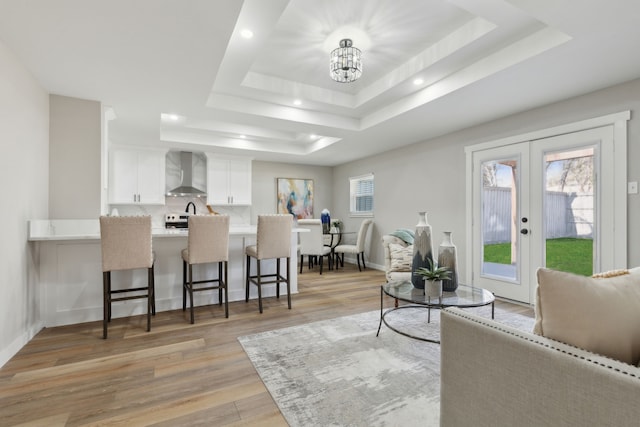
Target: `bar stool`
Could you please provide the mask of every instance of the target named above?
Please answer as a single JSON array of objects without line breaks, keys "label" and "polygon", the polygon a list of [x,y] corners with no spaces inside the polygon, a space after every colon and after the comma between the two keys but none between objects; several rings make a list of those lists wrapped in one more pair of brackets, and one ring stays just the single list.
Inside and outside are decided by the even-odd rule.
[{"label": "bar stool", "polygon": [[[227,286],[228,266],[229,228],[230,221],[228,215],[217,215],[213,216],[190,216],[188,220],[188,247],[181,252],[183,263],[183,311],[186,311],[186,294],[189,293],[190,305],[190,323],[194,324],[193,292],[218,289],[218,302],[222,306],[222,294],[224,289],[225,311],[225,317],[228,318],[228,290]],[[206,279],[197,281],[193,281],[193,264],[207,264],[217,262],[218,272],[217,278]],[[216,283],[216,285],[201,287],[196,285]]]},{"label": "bar stool", "polygon": [[[112,302],[143,298],[147,298],[147,332],[150,331],[151,314],[155,315],[154,268],[154,257],[152,249],[151,216],[126,217],[114,217],[100,216],[100,223],[103,279],[103,338],[107,339],[107,324],[111,321],[112,309]],[[111,271],[140,269],[146,268],[148,273],[147,286],[120,289],[114,290],[111,286]]]},{"label": "bar stool", "polygon": [[[262,300],[262,285],[271,284],[276,284],[276,297],[280,297],[280,283],[286,283],[287,289],[288,308],[291,309],[290,278],[291,235],[293,219],[292,215],[286,214],[278,214],[274,215],[258,215],[256,245],[247,246],[245,250],[246,258],[246,303],[249,299],[249,291],[250,283],[255,284],[258,289],[259,311],[263,313]],[[263,274],[261,270],[261,261],[274,258],[276,262],[276,274]],[[251,258],[255,258],[257,262],[257,270],[254,276],[250,275]],[[286,278],[281,273],[280,260],[286,257]]]}]

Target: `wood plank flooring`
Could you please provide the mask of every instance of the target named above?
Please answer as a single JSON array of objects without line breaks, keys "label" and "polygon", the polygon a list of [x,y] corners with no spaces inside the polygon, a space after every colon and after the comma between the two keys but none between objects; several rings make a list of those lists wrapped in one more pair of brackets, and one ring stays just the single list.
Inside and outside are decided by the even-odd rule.
[{"label": "wood plank flooring", "polygon": [[[109,340],[102,340],[102,322],[96,322],[44,329],[0,370],[0,426],[90,426],[95,425],[160,426],[283,426],[287,424],[237,340],[239,336],[379,309],[380,299],[379,285],[384,282],[384,272],[368,269],[360,273],[355,265],[345,264],[345,268],[335,271],[305,270],[298,278],[299,293],[292,296],[292,310],[287,310],[286,297],[263,299],[264,313],[259,315],[257,301],[230,303],[230,318],[225,320],[223,308],[217,305],[196,308],[196,325],[188,324],[188,313],[181,310],[158,313],[152,320],[152,332],[145,332],[145,315],[113,320],[109,327]],[[504,308],[534,316],[531,308],[497,301]],[[385,304],[390,307],[393,301],[386,297]]]}]

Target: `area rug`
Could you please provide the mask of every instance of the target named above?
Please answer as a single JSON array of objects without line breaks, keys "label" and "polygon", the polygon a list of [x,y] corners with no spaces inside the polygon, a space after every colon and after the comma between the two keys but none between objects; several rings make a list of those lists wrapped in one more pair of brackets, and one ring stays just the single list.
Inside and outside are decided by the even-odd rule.
[{"label": "area rug", "polygon": [[[293,427],[304,426],[439,426],[440,345],[416,340],[393,332],[383,324],[380,335],[376,337],[380,316],[379,311],[365,313],[245,336],[238,339],[288,422]],[[386,318],[393,326],[400,326],[409,333],[422,336],[437,336],[439,329],[439,310],[431,310],[431,324],[426,322],[427,309],[420,308],[396,310]],[[531,331],[534,319],[496,309],[496,320],[517,328]],[[468,310],[490,318],[490,307]]]}]

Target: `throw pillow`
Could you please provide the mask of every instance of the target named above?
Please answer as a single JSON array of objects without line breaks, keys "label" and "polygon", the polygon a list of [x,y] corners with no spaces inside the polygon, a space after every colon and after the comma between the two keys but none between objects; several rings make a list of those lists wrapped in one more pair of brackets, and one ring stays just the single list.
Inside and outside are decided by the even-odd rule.
[{"label": "throw pillow", "polygon": [[537,272],[538,285],[536,293],[536,319],[534,333],[636,366],[640,361],[640,283],[640,268],[631,269],[628,274],[605,274],[598,278],[587,277],[540,267]]},{"label": "throw pillow", "polygon": [[411,271],[412,266],[413,254],[413,245],[406,246],[406,247],[399,244],[390,243],[389,246],[390,256],[391,262],[390,271],[394,272],[404,272]]}]

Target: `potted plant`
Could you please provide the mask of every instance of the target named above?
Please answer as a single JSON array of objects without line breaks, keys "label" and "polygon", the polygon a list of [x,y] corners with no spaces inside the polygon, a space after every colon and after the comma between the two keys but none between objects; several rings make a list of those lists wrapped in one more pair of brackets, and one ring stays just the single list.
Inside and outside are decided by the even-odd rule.
[{"label": "potted plant", "polygon": [[342,226],[343,225],[341,220],[332,220],[331,223],[332,232],[340,233]]},{"label": "potted plant", "polygon": [[442,281],[451,279],[451,270],[447,267],[439,267],[436,261],[428,259],[428,267],[422,267],[415,270],[414,274],[422,277],[425,281],[425,295],[432,297],[442,297]]}]

